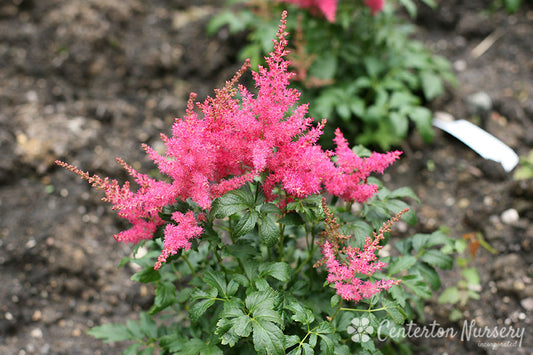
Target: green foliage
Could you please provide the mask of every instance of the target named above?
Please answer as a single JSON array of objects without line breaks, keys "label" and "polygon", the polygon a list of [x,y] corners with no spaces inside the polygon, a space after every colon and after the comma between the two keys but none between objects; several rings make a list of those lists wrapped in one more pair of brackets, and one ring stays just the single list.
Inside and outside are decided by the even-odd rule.
[{"label": "green foliage", "polygon": [[[453,307],[448,318],[452,321],[456,321],[464,317],[461,309],[467,304],[469,300],[476,300],[480,299],[481,285],[481,280],[476,268],[470,265],[475,259],[480,247],[495,255],[497,251],[485,241],[481,233],[470,233],[464,235],[462,240],[456,240],[454,245],[450,247],[459,255],[456,258],[460,273],[459,280],[456,285],[447,288],[438,296],[438,303],[443,304],[448,304]],[[467,257],[462,255],[468,251]]]},{"label": "green foliage", "polygon": [[[302,93],[305,101],[314,103],[310,106],[310,115],[318,120],[327,117],[329,126],[323,138],[325,142],[329,142],[334,128],[339,127],[350,141],[366,145],[376,145],[385,150],[403,142],[413,125],[427,143],[433,139],[432,113],[423,105],[444,93],[445,82],[456,83],[449,62],[442,57],[433,54],[420,42],[413,39],[414,28],[398,14],[403,7],[413,18],[416,14],[415,1],[407,0],[387,1],[384,10],[372,17],[362,1],[339,1],[336,22],[331,23],[315,14],[288,4],[268,0],[256,1],[241,0],[233,3],[233,7],[213,18],[208,27],[208,32],[213,33],[222,26],[227,26],[231,32],[248,31],[248,41],[240,53],[240,59],[251,58],[252,65],[262,64],[264,55],[272,49],[271,37],[275,32],[279,13],[285,8],[289,8],[288,31],[295,37],[290,41],[296,47],[291,50],[291,63],[297,75],[293,84]],[[435,6],[435,1],[427,0],[426,5]]]},{"label": "green foliage", "polygon": [[[157,271],[152,268],[163,246],[160,237],[143,243],[144,256],[122,259],[121,266],[132,261],[143,268],[132,276],[133,280],[153,285],[154,303],[148,312],[142,312],[138,321],[129,320],[124,324],[106,324],[90,329],[89,334],[106,342],[128,341],[133,342],[123,354],[146,354],[158,351],[163,354],[316,354],[389,353],[406,347],[406,340],[396,336],[398,327],[422,314],[423,301],[441,286],[437,269],[450,268],[454,259],[449,255],[456,250],[453,240],[440,231],[430,234],[419,234],[395,242],[396,252],[380,259],[388,264],[385,273],[376,273],[368,280],[399,279],[401,284],[355,304],[343,300],[327,282],[324,269],[312,267],[321,257],[316,239],[324,227],[324,212],[321,205],[322,197],[315,196],[290,202],[281,209],[276,205],[280,201],[266,202],[258,183],[254,183],[230,192],[216,200],[207,215],[204,227],[207,235],[189,250],[172,258]],[[362,247],[367,236],[406,206],[404,199],[419,200],[410,188],[387,190],[376,178],[369,178],[379,186],[378,193],[355,214],[351,205],[332,202],[337,207],[330,207],[337,216],[341,231],[352,236],[352,246]],[[199,207],[191,203],[170,206],[162,211],[162,218],[178,209],[197,211]],[[354,322],[364,322],[366,333],[356,334]],[[465,271],[464,276],[472,283],[476,275],[471,271]],[[416,216],[407,214],[403,218],[413,224]],[[365,150],[358,146],[357,151],[364,155]]]},{"label": "green foliage", "polygon": [[[504,8],[507,13],[512,14],[518,11],[519,10],[522,4],[522,0],[494,0],[492,4],[492,9]],[[531,2],[531,0],[528,1]]]},{"label": "green foliage", "polygon": [[531,150],[530,150],[528,154],[520,157],[519,164],[513,175],[514,180],[523,180],[532,179],[533,177],[533,149]]}]

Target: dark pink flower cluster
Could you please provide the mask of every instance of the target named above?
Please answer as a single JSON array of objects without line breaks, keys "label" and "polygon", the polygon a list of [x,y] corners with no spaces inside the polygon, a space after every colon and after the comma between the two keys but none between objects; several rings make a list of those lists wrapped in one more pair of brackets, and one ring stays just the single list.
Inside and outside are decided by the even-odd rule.
[{"label": "dark pink flower cluster", "polygon": [[[340,131],[336,132],[335,142],[337,146],[335,152],[325,151],[316,143],[322,132],[325,122],[313,127],[313,118],[306,118],[307,105],[297,105],[301,93],[287,86],[293,73],[288,72],[289,61],[285,60],[287,46],[284,13],[273,51],[266,60],[267,66],[252,74],[257,87],[257,93],[253,94],[242,86],[235,87],[238,79],[247,67],[247,63],[224,88],[215,91],[215,98],[208,98],[202,103],[194,104],[195,95],[191,95],[185,117],[174,121],[171,137],[160,135],[167,148],[163,155],[146,145],[144,149],[162,173],[169,177],[168,181],[158,181],[138,172],[119,160],[140,187],[136,192],[132,192],[128,183],[121,187],[117,182],[89,175],[65,163],[58,163],[82,176],[95,186],[104,189],[107,201],[112,203],[120,216],[132,223],[133,227],[114,236],[119,241],[135,242],[152,238],[156,228],[167,223],[158,216],[164,206],[190,199],[205,210],[209,210],[214,199],[251,181],[261,175],[264,179],[263,191],[270,200],[276,199],[278,187],[282,188],[287,196],[302,198],[325,191],[349,201],[364,202],[376,192],[378,187],[364,183],[371,172],[381,172],[399,157],[399,151],[382,154],[375,153],[367,158],[360,158],[350,150]],[[198,224],[200,216],[191,213],[174,212],[171,223],[164,228],[164,249],[156,265],[156,270],[170,256],[182,249],[190,249],[190,240],[201,235],[203,231]]]},{"label": "dark pink flower cluster", "polygon": [[[337,4],[338,0],[281,0],[281,1],[294,4],[302,8],[311,9],[309,10],[316,12],[320,12],[331,23],[335,22],[336,16]],[[382,10],[384,6],[384,0],[364,0],[365,5],[371,9],[371,14],[374,15]]]},{"label": "dark pink flower cluster", "polygon": [[364,0],[365,4],[371,9],[371,14],[374,15],[382,10],[384,6],[384,0]]},{"label": "dark pink flower cluster", "polygon": [[339,232],[339,226],[336,220],[324,201],[323,206],[326,216],[325,224],[326,228],[322,234],[321,251],[323,258],[315,264],[315,267],[325,264],[328,271],[327,281],[335,286],[337,294],[346,300],[357,302],[364,298],[368,298],[399,283],[401,280],[378,280],[374,282],[360,279],[364,276],[371,276],[377,271],[381,270],[386,264],[377,260],[377,252],[383,247],[378,244],[384,238],[383,233],[390,231],[391,224],[396,222],[407,209],[401,212],[383,225],[380,229],[378,233],[373,232],[373,238],[367,237],[364,245],[362,249],[356,248],[346,244],[350,237],[344,235]]},{"label": "dark pink flower cluster", "polygon": [[322,13],[326,19],[330,22],[335,22],[337,5],[337,0],[281,0],[281,1],[294,4],[302,8],[306,8],[312,11],[318,11]]}]

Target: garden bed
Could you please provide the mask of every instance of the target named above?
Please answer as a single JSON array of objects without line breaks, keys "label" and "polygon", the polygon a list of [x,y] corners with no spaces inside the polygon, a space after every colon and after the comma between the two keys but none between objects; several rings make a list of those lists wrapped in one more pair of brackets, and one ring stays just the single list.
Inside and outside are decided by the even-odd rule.
[{"label": "garden bed", "polygon": [[[91,326],[134,318],[151,304],[152,290],[128,279],[134,271],[130,266],[117,270],[120,259],[129,254],[131,247],[116,243],[111,236],[124,227],[88,185],[52,164],[59,158],[96,173],[125,180],[124,171],[115,161],[116,155],[145,172],[152,168],[139,144],[158,145],[159,132],[167,132],[175,116],[183,116],[188,95],[193,90],[201,99],[223,84],[240,66],[235,56],[242,40],[223,31],[210,38],[205,33],[205,23],[217,10],[217,1],[127,1],[112,3],[101,0],[40,0],[4,1],[0,6],[0,147],[0,269],[3,277],[0,292],[0,354],[118,354],[123,345],[105,345],[85,334]],[[453,322],[448,319],[452,306],[437,304],[438,293],[426,306],[426,323],[438,322],[442,327],[463,330],[465,321],[475,320],[479,326],[497,327],[510,326],[526,330],[521,348],[485,348],[479,338],[468,341],[438,337],[413,339],[418,353],[488,354],[533,352],[533,269],[533,180],[516,181],[497,164],[483,159],[456,139],[438,130],[433,144],[423,144],[415,133],[403,144],[404,158],[387,171],[383,179],[389,188],[411,186],[423,203],[414,205],[420,221],[413,227],[398,228],[397,235],[431,232],[444,225],[455,238],[479,232],[498,253],[493,255],[481,247],[473,263],[481,278],[480,300],[471,300],[462,308],[463,318]],[[518,14],[509,16],[501,10],[489,14],[484,1],[445,1],[437,12],[422,8],[419,15],[417,37],[453,63],[460,84],[430,106],[432,110],[475,121],[523,156],[533,147],[533,39],[533,8],[527,3]],[[492,99],[492,108],[478,120],[471,112],[466,98],[481,91]],[[444,288],[456,285],[460,277],[458,269],[443,272]],[[495,41],[481,52],[478,45],[492,35]]]}]

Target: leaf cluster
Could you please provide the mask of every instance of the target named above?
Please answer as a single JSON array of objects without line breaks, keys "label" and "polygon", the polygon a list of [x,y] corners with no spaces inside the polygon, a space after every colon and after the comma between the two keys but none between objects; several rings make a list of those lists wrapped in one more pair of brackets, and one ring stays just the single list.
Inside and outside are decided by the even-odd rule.
[{"label": "leaf cluster", "polygon": [[[267,202],[257,182],[230,192],[215,200],[204,222],[205,233],[200,242],[195,242],[190,250],[173,257],[158,270],[152,268],[162,248],[161,238],[148,241],[137,249],[144,251],[142,256],[123,259],[121,266],[132,261],[142,268],[132,276],[132,280],[152,285],[154,292],[154,305],[147,311],[141,313],[138,321],[129,320],[124,324],[106,324],[92,328],[88,333],[107,342],[133,341],[124,354],[147,354],[157,351],[163,354],[316,354],[389,353],[407,350],[406,340],[395,336],[404,322],[422,314],[423,302],[441,285],[436,269],[450,268],[453,260],[445,248],[451,240],[441,232],[426,235],[420,234],[396,242],[397,255],[382,258],[388,265],[386,272],[374,274],[369,280],[402,279],[399,285],[354,305],[341,299],[326,281],[326,272],[312,266],[321,257],[316,239],[324,228],[321,195],[298,200]],[[371,178],[379,187],[378,193],[355,214],[354,206],[331,200],[330,206],[338,217],[342,232],[352,236],[350,243],[361,247],[366,236],[407,205],[404,199],[419,200],[409,188],[402,188],[391,191],[382,186],[377,179]],[[368,335],[370,340],[362,342],[352,341],[349,328],[355,318],[365,316],[374,330]],[[197,212],[198,206],[189,201],[165,207],[160,218],[166,218],[177,210]],[[403,218],[410,223],[416,222],[416,216],[407,214]],[[377,341],[378,332],[387,341]]]},{"label": "leaf cluster", "polygon": [[[423,105],[445,93],[445,83],[456,83],[448,61],[442,57],[434,54],[421,43],[413,38],[414,27],[400,16],[402,6],[412,17],[416,16],[416,4],[410,0],[386,1],[386,9],[372,17],[362,1],[341,1],[338,5],[336,22],[331,23],[306,10],[291,8],[288,24],[288,32],[302,36],[291,40],[295,47],[292,51],[293,70],[304,74],[298,76],[293,85],[302,92],[305,101],[314,103],[310,107],[310,114],[317,119],[328,118],[328,124],[334,128],[339,126],[350,141],[366,145],[373,145],[385,150],[402,142],[413,126],[426,142],[430,142],[433,136],[431,111]],[[222,26],[228,26],[231,32],[248,31],[248,44],[241,50],[240,59],[251,58],[253,65],[261,64],[263,56],[271,49],[272,44],[270,39],[276,28],[276,15],[289,5],[267,1],[259,2],[267,9],[263,12],[253,11],[255,2],[240,0],[238,5],[217,15],[208,26],[208,32],[213,33]],[[425,1],[426,5],[435,6],[434,1]],[[330,142],[330,137],[324,135],[323,142]]]}]

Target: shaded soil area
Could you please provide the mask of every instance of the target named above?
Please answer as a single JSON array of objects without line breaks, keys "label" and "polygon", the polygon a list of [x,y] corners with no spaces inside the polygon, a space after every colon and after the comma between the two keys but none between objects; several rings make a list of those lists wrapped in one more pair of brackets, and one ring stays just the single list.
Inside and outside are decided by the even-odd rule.
[{"label": "shaded soil area", "polygon": [[[131,0],[112,2],[101,0],[8,0],[0,2],[0,193],[0,354],[118,354],[126,346],[103,344],[85,334],[90,327],[107,322],[123,322],[151,304],[153,290],[129,280],[134,270],[128,266],[117,271],[119,260],[131,252],[130,246],[116,243],[111,236],[125,227],[87,184],[52,164],[55,159],[65,160],[86,170],[125,181],[126,176],[114,158],[118,156],[143,171],[153,170],[139,144],[159,145],[159,132],[168,132],[174,117],[183,115],[189,93],[194,90],[201,99],[228,80],[240,65],[234,56],[243,40],[222,31],[210,38],[205,33],[205,23],[218,11],[219,1],[158,0],[150,2]],[[404,145],[405,157],[383,176],[387,187],[411,186],[423,202],[415,206],[420,220],[415,227],[404,226],[408,233],[429,232],[446,225],[454,237],[461,238],[468,233],[480,232],[498,254],[480,248],[474,263],[481,277],[480,300],[470,300],[461,310],[461,320],[449,322],[450,306],[437,304],[438,293],[426,306],[426,323],[437,322],[443,327],[453,327],[461,332],[465,321],[476,321],[477,326],[525,328],[522,347],[485,347],[481,339],[413,339],[418,353],[478,354],[533,353],[533,180],[516,181],[496,163],[487,161],[447,134],[437,131],[434,143],[426,145],[414,133]],[[518,14],[509,16],[500,10],[490,14],[484,1],[455,1],[442,1],[437,12],[422,8],[417,21],[417,37],[453,63],[460,84],[431,105],[432,109],[475,121],[515,150],[521,157],[533,149],[533,7],[527,3]],[[493,102],[485,112],[474,112],[468,98],[483,91]],[[444,287],[456,285],[460,278],[460,269],[443,272]],[[478,45],[491,34],[496,40],[481,53]]]}]

